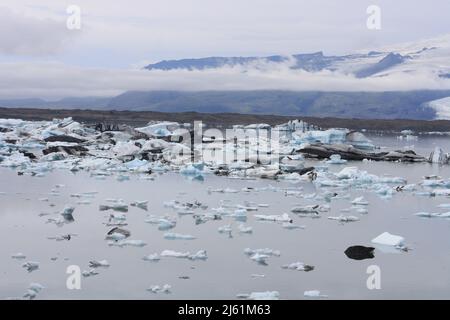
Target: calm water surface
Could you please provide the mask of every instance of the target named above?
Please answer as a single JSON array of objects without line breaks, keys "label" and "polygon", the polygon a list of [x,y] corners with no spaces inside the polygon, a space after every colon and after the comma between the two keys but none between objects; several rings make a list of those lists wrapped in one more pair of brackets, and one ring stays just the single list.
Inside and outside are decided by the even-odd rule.
[{"label": "calm water surface", "polygon": [[[297,225],[305,225],[305,229],[289,230],[282,228],[280,224],[255,221],[253,214],[283,214],[296,205],[314,204],[314,201],[267,190],[248,193],[208,193],[208,188],[231,188],[240,190],[245,187],[263,188],[269,185],[282,188],[297,188],[306,194],[316,192],[314,185],[308,182],[292,183],[267,180],[239,180],[207,175],[203,182],[191,181],[176,173],[161,174],[154,181],[142,180],[133,175],[129,181],[119,182],[114,176],[99,181],[82,172],[74,174],[58,169],[41,178],[19,175],[13,170],[0,168],[0,210],[0,298],[21,296],[32,281],[45,285],[37,299],[233,299],[237,294],[259,291],[279,291],[281,299],[303,299],[303,291],[317,289],[331,298],[356,299],[431,298],[450,299],[450,221],[441,219],[423,219],[412,215],[418,211],[445,212],[436,205],[450,202],[450,198],[416,196],[408,192],[395,194],[391,200],[382,199],[374,193],[351,189],[351,199],[362,195],[369,201],[368,214],[345,213],[359,216],[360,221],[346,224],[328,220],[326,216],[337,216],[343,213],[339,210],[351,207],[348,199],[331,201],[331,212],[323,213],[319,219],[301,218],[291,214]],[[163,206],[163,201],[178,200],[182,202],[197,200],[208,205],[208,209],[200,212],[209,212],[226,198],[233,204],[242,204],[246,201],[269,204],[268,208],[261,208],[256,212],[249,212],[246,225],[253,227],[253,234],[239,234],[236,229],[239,223],[230,218],[196,225],[192,216],[178,216],[174,210]],[[149,211],[131,207],[127,215],[127,227],[132,233],[130,238],[146,241],[146,247],[109,247],[104,238],[110,227],[106,226],[108,212],[98,210],[108,197],[124,199],[127,203],[137,200],[149,200]],[[329,170],[335,173],[346,166],[356,166],[373,174],[405,177],[411,183],[419,183],[424,175],[436,174],[450,179],[450,167],[427,164],[407,164],[376,162],[351,162],[345,165],[332,165]],[[388,253],[376,250],[374,259],[359,261],[348,259],[343,251],[351,245],[370,245],[370,240],[385,231],[403,236],[412,250],[408,252]],[[449,137],[422,137],[417,141],[400,141],[390,136],[369,136],[375,144],[388,148],[411,146],[420,154],[428,155],[437,145],[450,152]],[[99,275],[81,279],[81,290],[67,290],[66,285],[66,268],[70,265],[79,265],[82,270],[88,270],[88,262],[94,259],[99,260],[106,259],[110,264],[109,268],[99,269]],[[143,222],[149,214],[170,216],[177,219],[177,226],[169,232],[194,235],[196,240],[166,240],[156,226]],[[165,249],[195,252],[203,248],[209,254],[206,262],[163,257],[156,263],[144,261],[142,257]],[[246,248],[268,248],[280,250],[282,256],[269,258],[267,266],[259,265],[249,259],[242,251]],[[46,221],[50,216],[38,216],[43,212],[52,213],[61,211],[66,204],[75,204],[74,221],[59,227]],[[372,264],[381,268],[381,290],[367,290],[367,268]],[[22,251],[27,257],[26,261],[40,262],[40,269],[29,273],[10,255]],[[281,269],[281,265],[298,261],[316,266],[310,273]],[[172,294],[155,294],[145,290],[152,285],[167,284],[172,286]],[[91,191],[98,192],[89,204],[76,204],[80,200],[69,195]],[[69,241],[55,241],[47,238],[70,233],[78,234]],[[232,223],[233,233],[231,238],[218,232],[218,228]],[[59,196],[48,195],[57,184],[64,184]],[[265,277],[251,277],[262,273]],[[48,197],[48,202],[37,200]]]}]

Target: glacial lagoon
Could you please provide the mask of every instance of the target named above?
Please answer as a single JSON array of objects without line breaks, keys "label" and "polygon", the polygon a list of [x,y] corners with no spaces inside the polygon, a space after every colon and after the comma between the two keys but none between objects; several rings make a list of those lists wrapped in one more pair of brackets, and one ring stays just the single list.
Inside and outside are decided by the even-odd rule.
[{"label": "glacial lagoon", "polygon": [[[346,197],[323,201],[316,197],[334,188],[319,187],[315,181],[302,180],[240,179],[205,173],[202,181],[176,172],[155,173],[150,180],[140,174],[129,174],[129,180],[117,179],[118,173],[98,179],[83,171],[74,172],[55,168],[43,176],[19,175],[15,169],[0,168],[0,299],[22,297],[32,282],[43,286],[35,299],[236,299],[237,295],[255,292],[278,291],[280,299],[311,299],[303,295],[305,291],[318,290],[329,299],[393,299],[398,298],[449,299],[450,292],[450,220],[445,218],[427,218],[416,216],[417,212],[449,212],[450,208],[437,206],[450,203],[449,196],[429,196],[420,193],[434,188],[420,186],[426,176],[438,175],[445,180],[450,178],[450,166],[427,163],[410,163],[350,161],[344,164],[329,164],[328,171],[334,174],[349,166],[382,177],[401,177],[417,187],[415,191],[394,191],[391,197],[386,197],[364,187],[352,187],[336,192]],[[100,211],[99,207],[108,203],[106,199],[123,199],[123,203],[148,200],[148,210],[129,205],[123,228],[131,232],[129,239],[141,240],[144,246],[112,246],[104,237],[113,226],[108,225],[113,210]],[[367,135],[377,146],[400,149],[413,146],[417,153],[426,156],[437,146],[450,151],[450,139],[446,136],[420,136],[417,141],[398,140],[396,136]],[[374,246],[371,240],[384,232],[402,236],[409,251],[376,249],[372,259],[350,260],[343,252],[352,245]],[[197,214],[212,213],[214,208],[229,206],[234,211],[237,205],[253,208],[245,213],[246,221],[225,215],[219,220],[208,220],[198,223],[192,214],[181,214],[166,204],[175,200],[181,204],[199,202],[203,206],[192,210]],[[107,260],[109,267],[95,268],[98,274],[81,278],[81,289],[67,289],[67,268],[74,265],[83,270],[90,270],[89,261]],[[279,255],[268,256],[265,265],[256,262],[243,252],[247,249],[267,248],[279,251]],[[324,204],[330,209],[315,216],[300,216],[291,212],[292,207]],[[279,222],[258,220],[254,215],[280,215],[287,213],[300,228],[286,228]],[[194,253],[205,249],[208,258],[195,260],[160,255],[165,250]],[[367,286],[367,268],[372,265],[379,266],[381,288],[369,290]],[[158,230],[158,226],[145,220],[164,216],[177,224],[171,230]],[[74,206],[73,221],[57,224],[55,219],[68,204]],[[300,261],[315,268],[310,271],[288,270],[280,266]],[[367,201],[366,212],[358,211],[350,201],[361,196]],[[192,240],[167,240],[164,236],[167,232],[194,236]],[[343,222],[327,219],[341,215],[358,217],[359,221]],[[170,284],[170,293],[148,291],[152,286]],[[39,262],[39,269],[29,272],[21,265],[28,261]],[[147,261],[142,258],[157,253],[159,261]],[[324,165],[320,160],[307,160],[308,165]],[[24,253],[25,259],[12,259],[15,253]],[[230,224],[231,232],[218,232]],[[241,224],[252,232],[240,232]],[[71,233],[70,240],[57,238]]]}]

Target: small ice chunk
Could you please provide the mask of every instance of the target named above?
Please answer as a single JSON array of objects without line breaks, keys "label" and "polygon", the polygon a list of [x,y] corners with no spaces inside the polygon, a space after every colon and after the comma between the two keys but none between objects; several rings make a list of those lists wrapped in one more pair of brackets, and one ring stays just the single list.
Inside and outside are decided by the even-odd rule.
[{"label": "small ice chunk", "polygon": [[163,257],[169,257],[182,258],[186,258],[191,254],[188,252],[179,252],[171,250],[163,250],[160,255]]},{"label": "small ice chunk", "polygon": [[11,257],[14,259],[21,260],[26,259],[26,256],[22,253],[18,252],[20,253],[13,254]]},{"label": "small ice chunk", "polygon": [[351,203],[354,205],[363,205],[365,206],[369,204],[368,201],[365,200],[363,196],[359,197],[358,197],[354,199]]},{"label": "small ice chunk", "polygon": [[167,284],[166,284],[162,286],[158,285],[153,285],[149,288],[146,290],[154,293],[163,293],[167,294],[171,293],[171,286]]},{"label": "small ice chunk", "polygon": [[232,232],[232,230],[231,225],[225,225],[223,226],[222,226],[218,228],[218,232],[224,234],[228,234]]},{"label": "small ice chunk", "polygon": [[331,164],[343,164],[347,162],[348,161],[340,158],[342,157],[338,154],[334,154],[330,156],[330,160],[326,161],[326,163]]},{"label": "small ice chunk", "polygon": [[239,294],[238,293],[237,298],[241,298],[251,300],[278,300],[280,296],[279,292],[277,291],[267,291],[263,292],[253,292],[249,294]]},{"label": "small ice chunk", "polygon": [[338,216],[331,216],[327,218],[331,220],[336,220],[340,222],[350,222],[359,221],[359,218],[354,216],[347,216],[342,215]]},{"label": "small ice chunk", "polygon": [[288,222],[284,222],[282,225],[282,227],[289,230],[300,229],[305,229],[305,226],[300,225],[296,225],[292,223]]},{"label": "small ice chunk", "polygon": [[156,262],[160,260],[161,259],[159,255],[156,253],[152,253],[154,254],[150,254],[142,258],[145,261]]},{"label": "small ice chunk", "polygon": [[196,252],[198,253],[192,254],[191,253],[188,257],[188,259],[193,260],[206,260],[207,258],[207,254],[206,250],[200,250]]},{"label": "small ice chunk", "polygon": [[128,205],[124,203],[120,202],[117,202],[117,203],[110,205],[100,205],[99,208],[100,211],[112,210],[122,212],[128,212]]},{"label": "small ice chunk", "polygon": [[318,213],[320,209],[320,205],[308,205],[306,206],[301,206],[293,207],[291,210],[291,212],[296,213]]},{"label": "small ice chunk", "polygon": [[270,256],[280,256],[281,254],[282,253],[278,250],[274,250],[269,248],[253,249],[248,248],[244,249],[244,253],[249,256],[251,256],[258,253],[258,254],[262,254]]},{"label": "small ice chunk", "polygon": [[267,265],[267,259],[271,256],[264,254],[256,253],[251,256],[250,255],[250,259],[258,263],[258,264]]},{"label": "small ice chunk", "polygon": [[137,201],[130,203],[130,205],[141,209],[147,211],[148,209],[148,201],[146,200],[144,201]]},{"label": "small ice chunk", "polygon": [[85,277],[89,277],[94,276],[99,274],[95,269],[91,269],[87,271],[86,270],[82,271],[82,276]]},{"label": "small ice chunk", "polygon": [[266,221],[283,222],[292,222],[292,220],[287,213],[285,213],[281,215],[254,215],[254,217],[258,220]]},{"label": "small ice chunk", "polygon": [[72,215],[75,209],[73,206],[66,206],[61,213],[63,215]]},{"label": "small ice chunk", "polygon": [[108,240],[113,240],[117,241],[122,240],[130,236],[131,234],[131,232],[125,229],[120,228],[118,227],[114,227],[107,233],[106,238]]},{"label": "small ice chunk", "polygon": [[147,244],[147,243],[141,240],[121,240],[117,241],[110,241],[108,244],[108,245],[113,246],[126,247],[124,246],[142,247],[146,246]]},{"label": "small ice chunk", "polygon": [[37,262],[31,261],[29,261],[23,264],[22,265],[23,268],[27,269],[28,272],[31,272],[35,270],[39,269],[39,263]]},{"label": "small ice chunk", "polygon": [[107,260],[101,260],[99,261],[95,260],[91,260],[93,261],[89,261],[89,267],[94,268],[102,267],[106,268],[110,266],[110,265]]},{"label": "small ice chunk", "polygon": [[171,250],[164,250],[161,254],[162,257],[169,257],[182,258],[186,258],[192,260],[206,260],[207,258],[207,254],[205,250],[199,250],[197,253],[193,254],[189,253],[191,252],[179,252]]},{"label": "small ice chunk", "polygon": [[172,233],[165,233],[164,236],[165,239],[170,240],[192,240],[196,239],[194,236],[186,234]]},{"label": "small ice chunk", "polygon": [[304,291],[304,295],[305,297],[316,298],[324,298],[329,297],[326,295],[322,295],[319,290],[311,290],[307,291]]},{"label": "small ice chunk", "polygon": [[294,262],[294,263],[283,265],[282,268],[285,269],[293,270],[302,271],[308,272],[314,270],[314,266],[308,265],[301,262]]},{"label": "small ice chunk", "polygon": [[23,298],[34,299],[41,290],[45,288],[44,286],[38,283],[31,283],[28,288],[26,293],[23,296]]},{"label": "small ice chunk", "polygon": [[356,208],[355,211],[360,214],[368,214],[368,210],[365,208]]},{"label": "small ice chunk", "polygon": [[244,224],[240,224],[238,227],[240,233],[244,233],[249,234],[253,232],[253,231],[252,227],[243,225]]},{"label": "small ice chunk", "polygon": [[404,244],[404,238],[400,236],[391,234],[389,232],[385,232],[370,241],[375,244],[377,244],[391,246],[403,246]]}]

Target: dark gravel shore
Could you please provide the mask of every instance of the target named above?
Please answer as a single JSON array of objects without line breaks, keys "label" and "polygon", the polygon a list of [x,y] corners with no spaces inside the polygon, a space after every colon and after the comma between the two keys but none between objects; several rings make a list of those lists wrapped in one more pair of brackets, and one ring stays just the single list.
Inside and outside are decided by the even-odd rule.
[{"label": "dark gravel shore", "polygon": [[201,121],[212,126],[228,126],[236,124],[266,123],[272,125],[280,124],[292,119],[301,119],[311,124],[324,128],[338,127],[358,130],[365,129],[372,131],[387,131],[398,132],[408,129],[417,132],[450,132],[450,121],[446,120],[435,120],[431,121],[421,120],[380,120],[329,118],[322,118],[295,116],[260,115],[250,114],[224,113],[198,113],[194,112],[170,113],[147,111],[110,111],[67,109],[44,109],[22,108],[0,108],[0,118],[13,118],[27,120],[49,120],[56,118],[72,117],[77,121],[88,123],[127,124],[134,126],[139,126],[144,125],[152,120],[167,121],[174,121],[183,123],[197,121]]}]

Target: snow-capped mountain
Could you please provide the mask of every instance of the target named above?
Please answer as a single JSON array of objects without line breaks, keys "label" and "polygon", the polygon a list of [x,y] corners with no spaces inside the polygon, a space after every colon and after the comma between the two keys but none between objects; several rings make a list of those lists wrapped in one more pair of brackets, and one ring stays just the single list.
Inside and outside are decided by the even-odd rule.
[{"label": "snow-capped mountain", "polygon": [[432,77],[438,77],[442,79],[450,79],[450,34],[441,37],[386,47],[380,49],[340,56],[328,56],[320,52],[314,53],[296,54],[289,56],[277,55],[265,57],[211,57],[194,59],[164,60],[144,67],[149,70],[172,70],[176,69],[199,70],[212,69],[226,67],[240,67],[246,70],[254,68],[267,69],[282,65],[294,70],[303,70],[309,72],[314,72],[326,70],[346,75],[353,75],[357,78],[382,77],[400,73],[425,73]]},{"label": "snow-capped mountain", "polygon": [[[450,119],[450,39],[450,33],[436,38],[377,48],[372,48],[341,56],[329,56],[321,52],[289,55],[277,55],[265,57],[211,57],[195,59],[167,60],[148,65],[144,69],[162,71],[206,71],[210,74],[216,71],[226,70],[227,74],[257,75],[278,80],[275,85],[288,79],[299,86],[292,91],[308,91],[303,88],[311,87],[325,93],[315,100],[302,99],[310,102],[313,107],[298,106],[298,102],[292,102],[283,95],[283,103],[295,105],[292,111],[283,109],[285,113],[299,111],[313,114],[338,116],[342,113],[358,117],[405,117],[425,119]],[[342,93],[326,94],[327,90],[332,91],[335,86]],[[376,92],[371,95],[367,93],[361,97],[352,92]],[[345,84],[341,87],[337,86],[340,81]]]}]

